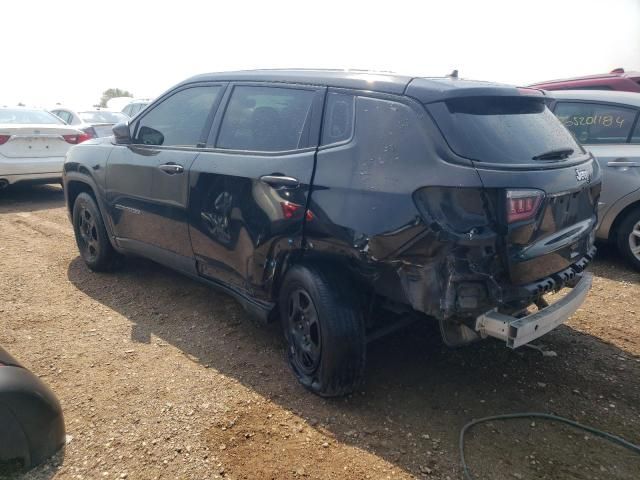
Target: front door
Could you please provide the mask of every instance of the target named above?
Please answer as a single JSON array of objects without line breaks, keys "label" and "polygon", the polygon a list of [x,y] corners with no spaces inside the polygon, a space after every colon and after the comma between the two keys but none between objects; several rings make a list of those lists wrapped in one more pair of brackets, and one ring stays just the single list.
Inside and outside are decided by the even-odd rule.
[{"label": "front door", "polygon": [[191,240],[200,274],[259,297],[268,289],[277,264],[285,252],[301,246],[306,207],[314,166],[324,92],[324,88],[266,84],[244,84],[230,86],[216,118],[206,152],[202,152],[192,165],[190,177],[191,194],[189,211]]},{"label": "front door", "polygon": [[124,246],[136,249],[144,245],[158,248],[185,257],[192,257],[192,252],[186,219],[188,199],[189,170],[202,148],[213,117],[213,113],[224,88],[222,85],[205,84],[180,89],[166,95],[149,108],[131,127],[133,144],[116,146],[109,158],[107,166],[107,200],[118,241]]}]

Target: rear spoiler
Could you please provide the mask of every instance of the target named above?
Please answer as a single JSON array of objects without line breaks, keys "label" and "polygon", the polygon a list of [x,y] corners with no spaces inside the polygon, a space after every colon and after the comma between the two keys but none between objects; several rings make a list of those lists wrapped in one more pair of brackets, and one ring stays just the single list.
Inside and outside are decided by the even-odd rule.
[{"label": "rear spoiler", "polygon": [[490,96],[511,96],[518,97],[527,96],[544,97],[545,93],[541,90],[535,88],[525,87],[518,87],[488,82],[472,81],[457,79],[455,78],[439,79],[415,78],[410,81],[406,88],[405,94],[416,99],[424,104],[443,101],[454,98],[467,97]]}]

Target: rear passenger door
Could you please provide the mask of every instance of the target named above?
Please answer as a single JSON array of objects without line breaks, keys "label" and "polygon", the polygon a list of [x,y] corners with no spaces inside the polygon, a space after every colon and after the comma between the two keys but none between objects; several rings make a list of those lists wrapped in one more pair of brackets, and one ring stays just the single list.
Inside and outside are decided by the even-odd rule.
[{"label": "rear passenger door", "polygon": [[306,205],[313,172],[320,127],[324,87],[257,83],[235,83],[228,88],[215,120],[205,151],[200,154],[192,166],[190,176],[190,233],[198,270],[201,275],[258,297],[265,296],[274,275],[275,267],[284,253],[300,246]]},{"label": "rear passenger door", "polygon": [[553,111],[563,123],[586,148],[593,153],[599,163],[603,173],[603,185],[600,202],[600,218],[602,219],[610,207],[622,197],[640,188],[640,145],[630,143],[635,127],[637,131],[638,117],[638,109],[614,104],[558,100]]}]

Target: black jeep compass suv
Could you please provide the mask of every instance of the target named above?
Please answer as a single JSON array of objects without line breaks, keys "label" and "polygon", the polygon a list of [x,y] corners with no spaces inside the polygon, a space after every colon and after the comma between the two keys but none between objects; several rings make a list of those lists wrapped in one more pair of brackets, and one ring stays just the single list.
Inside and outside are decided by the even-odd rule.
[{"label": "black jeep compass suv", "polygon": [[[408,316],[435,319],[447,345],[460,345],[493,335],[514,349],[542,335],[566,320],[583,303],[592,279],[584,270],[592,255],[600,181],[598,165],[545,106],[544,96],[537,90],[450,78],[431,79],[344,71],[279,70],[207,74],[190,78],[166,92],[130,121],[113,127],[114,137],[81,143],[69,152],[64,169],[64,191],[79,250],[89,269],[109,270],[119,254],[139,254],[231,293],[249,310],[266,320],[280,319],[288,342],[288,359],[296,377],[307,388],[323,396],[342,395],[354,389],[363,378],[367,340],[402,324]],[[573,290],[549,306],[542,296],[567,286]]]}]

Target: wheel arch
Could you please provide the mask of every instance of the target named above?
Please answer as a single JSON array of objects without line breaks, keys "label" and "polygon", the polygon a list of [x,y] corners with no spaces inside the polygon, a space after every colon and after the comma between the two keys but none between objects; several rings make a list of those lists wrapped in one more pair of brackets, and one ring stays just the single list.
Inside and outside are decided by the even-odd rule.
[{"label": "wheel arch", "polygon": [[338,272],[346,277],[360,292],[366,292],[369,288],[366,281],[357,273],[357,269],[353,260],[345,260],[344,256],[337,254],[333,254],[326,252],[319,252],[311,250],[298,249],[288,251],[277,261],[276,268],[274,273],[270,291],[270,296],[275,302],[276,306],[269,316],[270,320],[277,318],[278,312],[277,300],[279,296],[281,287],[286,276],[292,267],[299,265],[307,266],[320,269],[330,269],[333,273]]},{"label": "wheel arch", "polygon": [[120,250],[116,244],[111,221],[108,211],[99,193],[98,186],[92,178],[86,174],[72,172],[68,172],[65,177],[64,182],[65,196],[69,218],[73,223],[73,209],[75,201],[80,193],[87,193],[94,199],[102,217],[104,224],[108,234],[109,241],[116,250]]},{"label": "wheel arch", "polygon": [[608,239],[609,241],[614,242],[616,241],[618,233],[618,229],[620,225],[632,211],[640,209],[640,198],[625,207],[618,213],[613,222],[609,230]]}]

